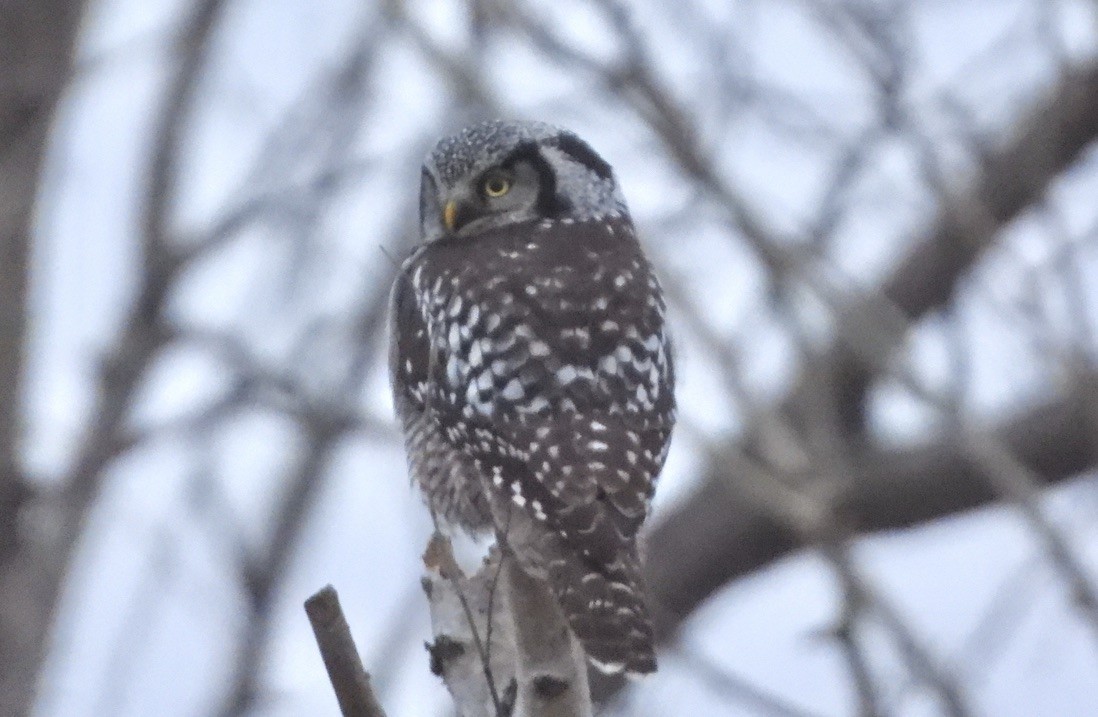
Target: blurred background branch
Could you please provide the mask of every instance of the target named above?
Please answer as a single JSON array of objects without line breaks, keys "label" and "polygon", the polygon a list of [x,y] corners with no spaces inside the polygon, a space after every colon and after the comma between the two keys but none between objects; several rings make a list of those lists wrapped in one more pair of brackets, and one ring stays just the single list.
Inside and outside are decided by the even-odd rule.
[{"label": "blurred background branch", "polygon": [[30,330],[31,260],[35,206],[56,108],[70,77],[83,4],[72,0],[48,0],[37,4],[4,3],[0,8],[0,65],[4,68],[0,83],[0,714],[26,714],[33,697],[38,671],[46,646],[45,636],[52,616],[52,595],[56,590],[56,558],[38,542],[40,536],[27,535],[21,527],[21,511],[32,499],[33,486],[24,473],[20,453],[23,447],[25,422],[24,381],[26,362],[33,360],[27,345]]},{"label": "blurred background branch", "polygon": [[423,154],[438,136],[468,122],[499,115],[542,118],[577,130],[611,160],[670,295],[681,377],[681,422],[647,539],[647,574],[662,647],[661,672],[638,686],[595,682],[608,714],[913,714],[1088,714],[1097,711],[1095,473],[1098,456],[1098,211],[1093,201],[1098,131],[1098,8],[1090,0],[942,3],[782,0],[656,2],[486,0],[287,3],[48,1],[0,4],[0,714],[146,714],[171,702],[175,715],[315,714],[330,708],[330,690],[299,607],[318,583],[335,582],[389,715],[451,714],[455,703],[428,670],[421,644],[440,630],[408,592],[420,580],[418,548],[433,529],[408,482],[386,400],[384,315],[390,280],[417,236],[416,180]]}]

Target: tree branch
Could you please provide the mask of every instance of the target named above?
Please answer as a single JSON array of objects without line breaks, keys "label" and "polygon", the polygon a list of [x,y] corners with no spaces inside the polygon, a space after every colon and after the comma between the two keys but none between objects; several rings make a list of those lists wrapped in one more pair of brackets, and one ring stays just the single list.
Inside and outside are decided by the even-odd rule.
[{"label": "tree branch", "polygon": [[118,453],[124,421],[144,373],[167,338],[163,309],[181,266],[168,241],[170,213],[175,196],[176,166],[181,148],[178,139],[187,121],[213,32],[226,0],[202,0],[186,19],[177,42],[182,57],[167,87],[163,106],[158,117],[142,217],[144,256],[135,299],[116,344],[103,361],[97,404],[91,413],[93,417],[65,481],[62,511],[62,538],[69,547],[79,538],[87,508],[99,493],[106,466]]},{"label": "tree branch", "polygon": [[[660,640],[668,640],[691,612],[727,582],[764,567],[796,549],[802,543],[788,525],[737,488],[738,476],[728,474],[728,467],[714,462],[699,488],[653,530],[648,539],[647,577]],[[962,446],[948,436],[938,442],[911,448],[870,450],[857,461],[855,477],[836,498],[836,509],[854,531],[864,533],[909,527],[992,502],[1001,496],[973,464]],[[1080,376],[1078,384],[1056,400],[1034,408],[997,427],[993,432],[1016,459],[1053,485],[1083,471],[1098,463],[1095,414],[1098,375],[1093,372]]]},{"label": "tree branch", "polygon": [[1004,227],[1038,202],[1048,188],[1098,137],[1098,62],[1067,69],[1058,83],[1048,94],[1021,115],[1012,139],[985,157],[977,175],[965,190],[941,197],[939,212],[924,239],[914,244],[882,284],[877,295],[869,295],[852,302],[840,315],[839,334],[847,340],[835,346],[826,361],[838,368],[836,391],[845,425],[852,429],[861,429],[864,398],[880,364],[859,358],[849,339],[862,333],[856,323],[881,312],[881,297],[886,298],[890,309],[897,309],[906,321],[874,322],[881,326],[893,325],[899,329],[876,337],[875,342],[887,350],[898,345],[911,323],[949,302],[959,282],[1000,234]]},{"label": "tree branch", "polygon": [[[857,341],[873,326],[873,354],[886,353],[899,343],[911,322],[949,301],[957,283],[1005,226],[1041,197],[1045,189],[1098,135],[1098,63],[1068,70],[1052,93],[1025,113],[1013,140],[987,158],[966,191],[943,199],[942,207],[926,238],[913,247],[877,292],[852,301],[838,315],[840,336],[845,339],[819,360],[833,367],[837,407],[847,428],[859,427],[865,394],[882,361],[870,361],[858,354],[869,349]],[[723,584],[759,568],[794,549],[798,542],[790,531],[728,490],[736,481],[721,464],[710,463],[699,489],[652,532],[648,572],[654,599],[662,608],[658,625],[663,636],[673,633],[685,616]],[[934,445],[923,448],[894,451],[871,450],[862,460],[861,476],[843,498],[843,507],[859,530],[868,532],[912,525],[990,502],[997,496],[952,445]],[[1050,481],[1062,480],[1095,464],[1092,420],[1085,377],[1072,395],[1038,408],[999,429],[1012,453]],[[793,412],[803,396],[796,389],[781,406]],[[710,540],[696,541],[698,534],[713,536]]]},{"label": "tree branch", "polygon": [[31,709],[38,672],[44,655],[58,578],[43,571],[50,548],[20,529],[23,507],[32,496],[19,457],[24,420],[22,409],[29,322],[28,305],[33,219],[55,110],[70,79],[83,6],[81,0],[43,0],[33,3],[0,3],[0,121],[0,715],[26,715]]},{"label": "tree branch", "polygon": [[912,627],[907,624],[895,608],[875,590],[854,564],[849,553],[849,547],[841,541],[832,541],[822,546],[824,554],[835,571],[844,592],[856,604],[864,606],[875,615],[893,639],[911,674],[926,686],[937,699],[942,714],[952,717],[967,717],[972,714],[958,678],[935,658]]},{"label": "tree branch", "polygon": [[505,571],[508,607],[515,624],[515,639],[518,658],[516,668],[518,687],[516,710],[517,717],[591,717],[592,709],[585,654],[568,626],[557,602],[546,582],[527,575],[513,558],[506,560]]},{"label": "tree branch", "polygon": [[375,696],[370,684],[370,676],[364,669],[338,598],[338,594],[332,586],[328,585],[306,600],[304,605],[343,717],[385,717],[385,713]]},{"label": "tree branch", "polygon": [[996,441],[975,431],[966,431],[963,439],[965,452],[978,471],[983,472],[993,487],[1006,499],[1020,510],[1042,544],[1054,568],[1058,570],[1074,597],[1081,614],[1088,624],[1094,636],[1098,638],[1098,594],[1083,565],[1083,561],[1073,549],[1068,538],[1046,515],[1040,503],[1040,477],[1020,462]]},{"label": "tree branch", "polygon": [[279,505],[271,535],[261,556],[241,555],[241,582],[247,601],[247,618],[231,672],[229,688],[217,713],[222,717],[237,717],[245,714],[252,708],[261,684],[261,665],[267,649],[274,618],[274,602],[311,510],[323,485],[327,466],[338,443],[348,427],[336,422],[324,410],[319,410],[303,426],[307,440],[291,475],[286,479],[285,496]]}]

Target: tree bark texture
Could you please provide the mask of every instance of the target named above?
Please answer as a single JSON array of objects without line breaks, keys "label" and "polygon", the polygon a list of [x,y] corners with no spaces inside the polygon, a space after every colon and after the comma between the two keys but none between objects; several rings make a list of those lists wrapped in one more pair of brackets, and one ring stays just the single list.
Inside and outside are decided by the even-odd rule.
[{"label": "tree bark texture", "polygon": [[517,657],[516,673],[517,695],[515,714],[519,717],[592,717],[592,707],[585,654],[570,629],[547,583],[528,575],[511,559],[506,561],[505,572],[508,610],[513,620]]}]

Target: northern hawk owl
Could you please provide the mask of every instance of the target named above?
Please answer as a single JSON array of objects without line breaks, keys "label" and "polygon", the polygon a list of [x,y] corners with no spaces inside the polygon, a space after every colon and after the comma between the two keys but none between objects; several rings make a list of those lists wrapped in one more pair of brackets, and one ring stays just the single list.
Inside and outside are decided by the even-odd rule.
[{"label": "northern hawk owl", "polygon": [[655,671],[652,623],[643,594],[637,534],[648,513],[657,478],[666,457],[675,416],[674,377],[661,288],[642,249],[610,165],[576,134],[537,122],[493,122],[475,125],[438,142],[422,169],[420,205],[422,242],[404,263],[392,292],[390,366],[395,405],[403,426],[410,467],[437,522],[475,533],[490,531],[528,574],[546,581],[591,663],[605,672],[642,674]]}]

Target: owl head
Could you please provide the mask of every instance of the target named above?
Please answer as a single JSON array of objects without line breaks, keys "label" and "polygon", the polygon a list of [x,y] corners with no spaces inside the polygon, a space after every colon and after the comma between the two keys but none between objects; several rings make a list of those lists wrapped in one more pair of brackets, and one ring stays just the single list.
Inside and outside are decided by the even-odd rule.
[{"label": "owl head", "polygon": [[586,143],[573,133],[545,123],[526,121],[492,121],[471,126],[441,140],[427,157],[422,171],[420,204],[422,237],[428,242],[452,236],[470,237],[498,227],[537,221],[582,221],[624,216],[626,208],[609,164]]}]

